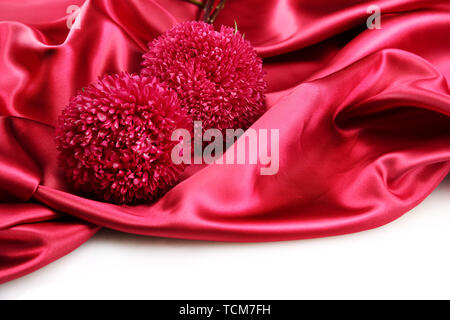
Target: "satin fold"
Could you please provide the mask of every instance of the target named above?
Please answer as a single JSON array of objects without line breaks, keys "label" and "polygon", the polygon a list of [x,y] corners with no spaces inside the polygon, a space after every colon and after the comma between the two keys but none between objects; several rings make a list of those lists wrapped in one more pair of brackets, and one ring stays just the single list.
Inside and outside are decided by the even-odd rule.
[{"label": "satin fold", "polygon": [[[138,72],[147,42],[178,22],[197,18],[198,12],[195,6],[180,0],[108,0],[67,1],[53,0],[21,2],[6,0],[0,4],[0,204],[0,283],[25,275],[70,252],[86,241],[101,227],[142,235],[202,240],[249,242],[303,239],[351,233],[377,227],[396,219],[426,198],[448,174],[450,169],[450,45],[448,38],[450,27],[450,5],[445,1],[401,0],[377,1],[346,0],[342,1],[316,0],[229,1],[215,24],[234,25],[234,21],[262,56],[269,86],[267,97],[268,110],[251,128],[280,130],[279,150],[280,164],[278,175],[260,176],[261,165],[211,165],[201,169],[189,168],[184,180],[157,202],[131,207],[114,205],[92,200],[74,191],[67,183],[56,161],[57,152],[54,143],[54,127],[57,117],[72,95],[102,74],[123,71]],[[367,6],[378,4],[382,11],[382,30],[366,29]],[[66,8],[74,3],[81,8],[81,29],[68,30]]]}]

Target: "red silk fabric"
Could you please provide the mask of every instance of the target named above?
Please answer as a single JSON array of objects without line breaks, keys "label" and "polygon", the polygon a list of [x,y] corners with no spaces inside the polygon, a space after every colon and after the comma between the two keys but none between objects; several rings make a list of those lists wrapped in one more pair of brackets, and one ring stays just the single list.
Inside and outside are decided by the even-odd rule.
[{"label": "red silk fabric", "polygon": [[[156,203],[131,207],[112,205],[84,198],[70,188],[56,164],[56,153],[53,137],[57,116],[73,94],[102,74],[123,71],[137,72],[148,41],[180,21],[195,19],[199,13],[196,7],[180,0],[31,0],[27,1],[3,0],[0,7],[0,283],[13,279],[37,269],[68,253],[87,240],[101,227],[150,236],[223,241],[267,241],[312,238],[349,233],[376,227],[394,220],[421,202],[448,174],[450,167],[450,40],[450,6],[447,1],[419,0],[364,1],[360,0],[266,0],[229,1],[216,23],[234,26],[234,20],[264,59],[269,89],[267,96],[268,111],[255,123],[254,128],[280,129],[280,168],[277,175],[261,176],[259,165],[211,165],[201,170],[190,170],[184,180]],[[81,6],[81,29],[69,30],[66,25],[66,8],[74,4]],[[382,13],[380,30],[366,29],[367,7],[377,3]]]}]

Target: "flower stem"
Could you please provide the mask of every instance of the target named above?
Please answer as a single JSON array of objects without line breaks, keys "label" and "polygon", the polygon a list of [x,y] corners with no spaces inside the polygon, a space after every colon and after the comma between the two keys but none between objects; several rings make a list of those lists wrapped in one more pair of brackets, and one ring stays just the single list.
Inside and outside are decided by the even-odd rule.
[{"label": "flower stem", "polygon": [[210,20],[209,18],[210,23],[214,23],[215,20],[221,11],[222,10],[224,9],[226,2],[226,0],[220,0],[219,4],[218,4],[210,18]]},{"label": "flower stem", "polygon": [[218,4],[214,7],[216,0],[182,0],[188,2],[197,6],[202,9],[203,13],[203,17],[202,20],[207,23],[212,24],[216,19],[220,12],[224,9],[226,2],[226,0],[220,0]]},{"label": "flower stem", "polygon": [[210,23],[210,17],[212,9],[214,2],[214,0],[207,0],[204,8],[204,12],[203,21],[209,23]]},{"label": "flower stem", "polygon": [[205,7],[203,3],[201,1],[193,0],[183,0],[185,1],[193,4],[203,9]]}]

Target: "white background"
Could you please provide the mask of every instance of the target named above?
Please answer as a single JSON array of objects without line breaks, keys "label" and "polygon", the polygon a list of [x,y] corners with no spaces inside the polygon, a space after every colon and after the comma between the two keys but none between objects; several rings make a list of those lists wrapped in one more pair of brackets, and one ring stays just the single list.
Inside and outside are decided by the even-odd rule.
[{"label": "white background", "polygon": [[104,229],[74,252],[31,274],[0,286],[0,299],[94,299],[258,299],[398,299],[450,299],[450,178],[448,178],[422,204],[396,221],[381,228],[350,235],[320,239],[284,242],[241,244],[159,239],[125,234]]}]

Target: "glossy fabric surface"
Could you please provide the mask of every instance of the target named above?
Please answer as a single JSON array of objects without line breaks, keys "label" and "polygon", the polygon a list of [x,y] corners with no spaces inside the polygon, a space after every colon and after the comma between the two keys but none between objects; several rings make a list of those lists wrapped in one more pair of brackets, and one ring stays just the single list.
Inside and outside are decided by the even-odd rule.
[{"label": "glossy fabric surface", "polygon": [[[205,168],[187,170],[185,179],[156,203],[130,207],[114,205],[91,200],[75,192],[66,182],[56,163],[54,127],[58,115],[74,93],[103,74],[122,71],[136,72],[140,70],[141,57],[149,41],[178,22],[197,18],[198,8],[180,0],[41,0],[29,1],[3,0],[0,6],[0,283],[13,279],[37,269],[70,252],[87,240],[102,226],[141,235],[220,241],[270,241],[312,238],[356,232],[380,226],[397,218],[421,202],[448,174],[450,167],[450,40],[450,6],[447,1],[391,0],[387,1],[335,0],[266,0],[230,1],[215,23],[234,26],[234,20],[263,58],[269,88],[267,98],[268,111],[253,125],[255,129],[280,129],[280,167],[277,175],[261,176],[259,165],[211,165]],[[366,29],[367,6],[378,4],[382,9],[381,30]],[[74,3],[81,7],[81,29],[67,29],[66,8]]]}]

